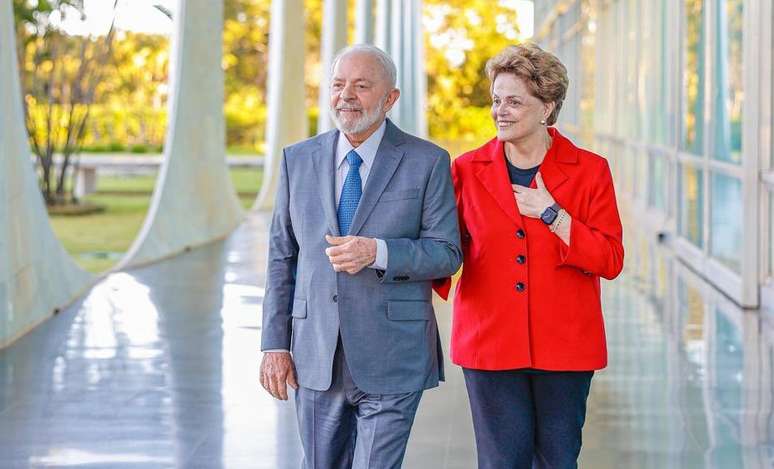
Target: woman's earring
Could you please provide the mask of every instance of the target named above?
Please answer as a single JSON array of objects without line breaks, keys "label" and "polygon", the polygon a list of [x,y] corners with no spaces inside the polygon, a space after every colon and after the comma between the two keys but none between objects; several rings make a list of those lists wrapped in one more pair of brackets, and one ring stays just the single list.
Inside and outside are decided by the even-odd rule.
[{"label": "woman's earring", "polygon": [[546,119],[542,119],[540,122],[540,124],[545,126],[547,122],[546,123]]}]

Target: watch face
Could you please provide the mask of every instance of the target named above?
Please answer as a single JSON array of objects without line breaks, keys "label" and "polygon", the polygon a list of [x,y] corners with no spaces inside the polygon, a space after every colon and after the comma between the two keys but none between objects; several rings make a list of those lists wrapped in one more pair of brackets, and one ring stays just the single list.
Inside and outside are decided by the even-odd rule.
[{"label": "watch face", "polygon": [[557,216],[557,212],[555,211],[550,207],[549,207],[542,213],[540,217],[541,219],[544,223],[549,225],[553,223]]}]

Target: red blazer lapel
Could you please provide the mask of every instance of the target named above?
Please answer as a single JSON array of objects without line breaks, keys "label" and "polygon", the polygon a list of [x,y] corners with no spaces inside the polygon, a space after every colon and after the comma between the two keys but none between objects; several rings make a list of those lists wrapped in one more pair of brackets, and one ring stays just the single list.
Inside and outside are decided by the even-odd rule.
[{"label": "red blazer lapel", "polygon": [[478,167],[475,173],[484,188],[496,201],[500,207],[508,216],[514,222],[521,217],[517,210],[516,202],[512,190],[504,158],[503,144],[495,138],[491,141],[475,155],[474,161],[479,162]]},{"label": "red blazer lapel", "polygon": [[[552,193],[568,179],[567,174],[562,170],[561,164],[577,164],[578,159],[577,152],[577,148],[554,128],[548,128],[549,133],[553,139],[551,147],[548,151],[541,165],[539,170],[548,191]],[[536,182],[533,180],[531,187],[536,188]]]}]

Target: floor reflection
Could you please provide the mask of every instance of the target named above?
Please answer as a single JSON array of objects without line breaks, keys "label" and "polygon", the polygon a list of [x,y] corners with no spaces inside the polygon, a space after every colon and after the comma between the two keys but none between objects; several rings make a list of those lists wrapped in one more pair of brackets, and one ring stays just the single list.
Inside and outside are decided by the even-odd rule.
[{"label": "floor reflection", "polygon": [[610,366],[595,379],[590,399],[582,466],[593,467],[678,468],[774,468],[774,418],[771,413],[774,393],[771,370],[774,347],[774,330],[759,311],[742,310],[661,249],[651,247],[645,260],[635,259],[622,280],[606,284],[604,290],[610,359]]},{"label": "floor reflection", "polygon": [[[0,467],[111,467],[298,468],[300,456],[293,405],[272,400],[258,385],[260,318],[263,293],[268,216],[255,213],[231,238],[150,267],[109,276],[79,302],[0,353]],[[743,311],[702,281],[658,245],[635,239],[628,248],[627,271],[619,280],[603,285],[611,365],[594,379],[580,467],[599,468],[774,468],[774,325],[759,311]],[[447,383],[424,394],[403,467],[410,468],[475,468],[475,450],[466,393],[460,370],[447,362]],[[442,337],[449,338],[451,312],[448,303],[436,304]]]}]

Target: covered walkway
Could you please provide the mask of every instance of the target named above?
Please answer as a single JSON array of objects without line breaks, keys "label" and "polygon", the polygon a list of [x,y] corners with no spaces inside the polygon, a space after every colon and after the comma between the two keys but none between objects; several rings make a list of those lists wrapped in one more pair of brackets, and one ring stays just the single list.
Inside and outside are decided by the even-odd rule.
[{"label": "covered walkway", "polygon": [[[149,267],[112,274],[91,289],[83,299],[0,352],[0,466],[5,467],[109,467],[298,468],[300,456],[293,405],[272,400],[258,385],[260,318],[269,216],[256,211],[225,241],[212,244]],[[741,310],[658,247],[646,254],[629,251],[627,273],[604,287],[611,366],[596,375],[590,399],[581,468],[770,468],[774,463],[774,373],[774,329],[765,313]],[[461,370],[447,362],[448,382],[424,395],[403,467],[411,469],[475,468],[474,441]],[[438,302],[437,309],[441,334],[448,345],[451,306]]]}]

